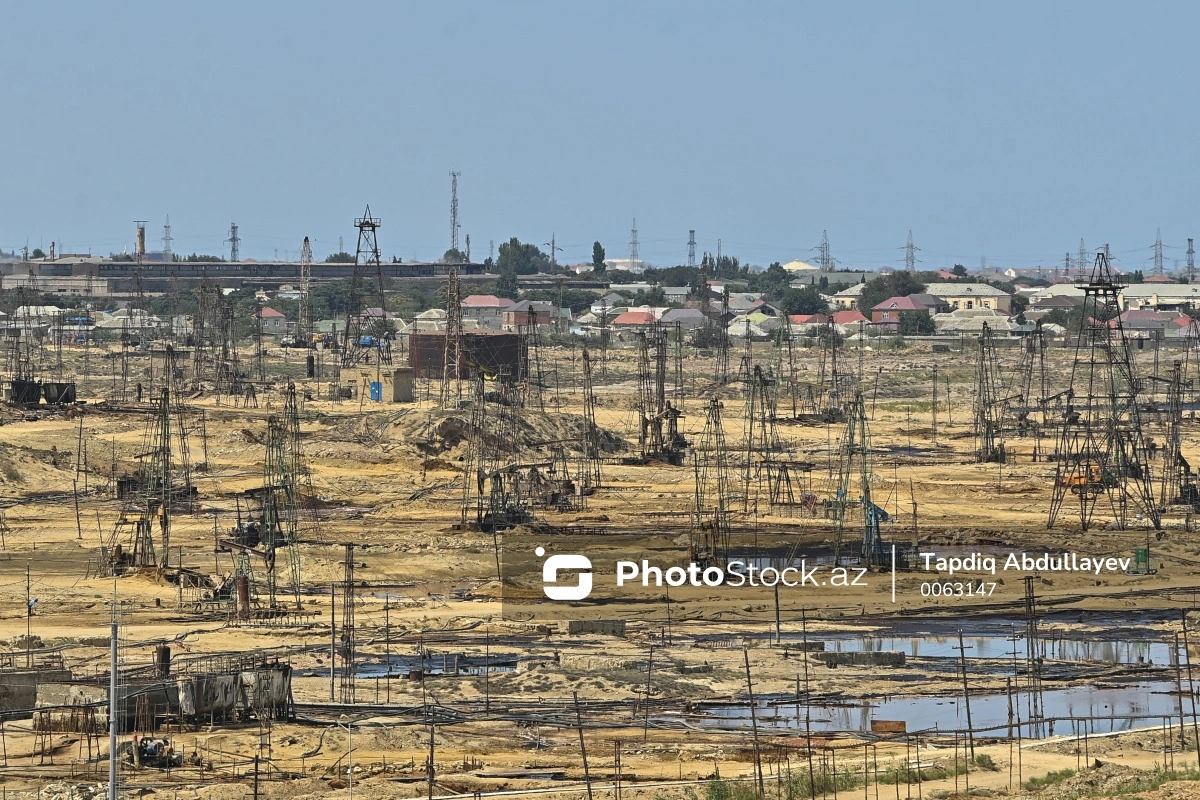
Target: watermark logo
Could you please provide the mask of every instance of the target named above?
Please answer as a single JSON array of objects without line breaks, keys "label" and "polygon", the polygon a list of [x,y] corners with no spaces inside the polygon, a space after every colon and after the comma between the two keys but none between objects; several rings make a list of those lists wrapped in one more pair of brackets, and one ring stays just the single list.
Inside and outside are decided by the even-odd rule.
[{"label": "watermark logo", "polygon": [[[546,597],[552,600],[569,601],[583,600],[588,597],[592,590],[592,561],[585,556],[577,554],[559,554],[551,556],[545,560],[542,570],[543,591]],[[569,570],[578,570],[578,581],[576,585],[551,585],[558,583],[558,572]],[[545,548],[540,546],[534,551],[539,558],[545,556]]]}]

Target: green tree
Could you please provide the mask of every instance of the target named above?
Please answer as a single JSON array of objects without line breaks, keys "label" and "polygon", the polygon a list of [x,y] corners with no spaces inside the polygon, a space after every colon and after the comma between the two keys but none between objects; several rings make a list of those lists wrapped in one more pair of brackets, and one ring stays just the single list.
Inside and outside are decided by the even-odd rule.
[{"label": "green tree", "polygon": [[341,252],[333,253],[326,257],[325,263],[355,263],[355,255],[342,251]]},{"label": "green tree", "polygon": [[442,259],[442,263],[453,264],[466,263],[468,260],[464,252],[455,248],[451,248],[444,252]]},{"label": "green tree", "polygon": [[595,241],[592,250],[592,270],[597,275],[602,275],[606,273],[605,256],[605,249],[599,241]]},{"label": "green tree", "polygon": [[45,258],[45,252],[40,248],[35,248],[30,255],[33,259],[40,259]]},{"label": "green tree", "polygon": [[770,295],[774,298],[781,298],[789,291],[792,277],[779,263],[775,261],[767,270],[754,276],[749,283],[752,291],[759,291]]},{"label": "green tree", "polygon": [[903,335],[931,335],[936,333],[936,327],[930,315],[923,311],[901,311],[899,315],[899,333]]},{"label": "green tree", "polygon": [[828,312],[828,304],[814,287],[804,287],[799,289],[788,289],[783,295],[780,305],[783,311],[790,315],[801,314],[805,315],[823,313]]},{"label": "green tree", "polygon": [[500,245],[498,251],[497,266],[502,277],[506,270],[510,270],[516,275],[536,274],[540,272],[549,272],[550,266],[550,258],[535,245],[521,242],[514,236],[507,242]]},{"label": "green tree", "polygon": [[511,266],[500,269],[499,276],[494,287],[493,291],[497,296],[515,300],[519,298],[519,290],[517,278],[517,272]]},{"label": "green tree", "polygon": [[865,284],[858,301],[858,308],[866,316],[870,317],[871,311],[876,305],[893,296],[906,296],[924,291],[926,287],[913,274],[906,271],[900,271],[875,278]]},{"label": "green tree", "polygon": [[968,273],[966,267],[960,264],[955,264],[952,270],[953,274],[960,277],[966,277]]}]

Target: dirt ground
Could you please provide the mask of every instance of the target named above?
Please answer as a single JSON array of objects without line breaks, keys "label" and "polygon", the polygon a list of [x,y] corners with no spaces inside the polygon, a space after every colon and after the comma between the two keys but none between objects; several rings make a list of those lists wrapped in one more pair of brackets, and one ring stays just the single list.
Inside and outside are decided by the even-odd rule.
[{"label": "dirt ground", "polygon": [[[799,651],[796,637],[864,634],[928,620],[957,620],[968,635],[990,615],[1024,617],[1025,581],[1002,575],[989,597],[922,597],[922,584],[949,576],[899,571],[894,602],[888,570],[870,574],[867,586],[781,594],[777,612],[771,591],[750,594],[715,620],[703,618],[711,589],[672,588],[669,600],[605,606],[597,615],[626,622],[625,636],[569,635],[555,620],[505,618],[492,534],[459,526],[469,410],[445,413],[428,397],[438,389],[418,382],[418,403],[322,400],[326,381],[304,381],[301,355],[270,348],[255,408],[215,395],[207,384],[190,396],[189,458],[198,495],[195,512],[172,515],[169,570],[145,570],[115,579],[101,576],[100,553],[121,514],[114,478],[135,470],[152,407],[133,398],[137,380],[152,384],[147,357],[129,359],[128,398],[117,398],[116,359],[68,348],[63,358],[88,405],[65,412],[5,410],[0,432],[0,497],[4,506],[0,585],[0,668],[63,662],[78,677],[106,674],[114,595],[119,605],[123,665],[146,667],[161,642],[183,668],[206,657],[251,654],[292,664],[297,720],[189,726],[164,732],[189,762],[171,772],[126,769],[125,785],[203,798],[247,797],[258,755],[262,795],[280,797],[350,796],[393,797],[426,796],[430,731],[434,733],[435,796],[494,791],[587,798],[578,724],[582,723],[593,792],[614,798],[618,741],[623,797],[705,796],[707,779],[752,777],[756,737],[767,790],[810,768],[804,731],[712,727],[695,703],[745,701],[748,671],[756,697],[792,697],[807,671],[807,693],[841,699],[959,695],[963,688],[956,660],[909,659],[903,666],[822,666]],[[846,362],[861,370],[870,419],[872,497],[892,518],[881,533],[902,547],[967,553],[979,547],[1123,558],[1149,546],[1151,573],[1041,574],[1033,581],[1039,610],[1055,611],[1055,633],[1097,641],[1129,628],[1144,640],[1171,641],[1200,593],[1200,546],[1183,509],[1169,509],[1158,532],[1144,519],[1116,531],[1103,504],[1087,533],[1065,508],[1054,530],[1046,529],[1056,465],[1033,457],[1034,437],[1007,436],[1008,464],[973,463],[974,351],[932,352],[927,345],[848,349]],[[235,563],[215,546],[245,510],[243,492],[263,484],[267,419],[282,412],[282,387],[289,376],[297,382],[309,506],[301,532],[302,617],[275,623],[236,621],[228,605],[197,610],[171,578],[179,566],[206,576],[233,574]],[[596,417],[607,450],[601,486],[581,510],[536,512],[540,523],[579,530],[636,533],[685,553],[698,477],[691,458],[682,466],[620,463],[638,447],[636,352],[613,347],[595,377]],[[966,785],[1015,797],[1080,797],[1129,789],[1131,776],[1197,767],[1196,750],[1166,746],[1158,721],[1142,730],[1090,741],[1086,759],[1077,741],[980,741],[974,754],[991,760],[963,775],[877,786],[883,797],[966,796]],[[729,457],[735,545],[751,548],[761,533],[812,554],[828,552],[837,534],[835,522],[803,506],[773,507],[754,480],[744,483],[745,398],[741,384],[720,387]],[[107,773],[107,740],[65,733],[35,738],[28,716],[6,720],[0,783],[10,791],[102,783]],[[907,765],[950,770],[963,756],[952,735],[814,734],[815,758],[859,777]],[[525,412],[519,432],[531,460],[546,458],[543,442],[564,441],[574,463],[585,431],[579,351],[543,347],[544,409]],[[344,543],[356,544],[355,639],[359,668],[353,708],[342,703],[330,676],[330,589],[343,579]],[[821,501],[836,495],[843,424],[778,423],[781,448],[811,466],[796,486]],[[711,357],[686,352],[681,434],[692,443],[702,441],[713,366]],[[386,657],[417,659],[433,667],[455,655],[517,665],[488,675],[408,677],[408,669],[378,669]],[[1167,664],[1117,667],[1089,662],[1057,665],[1062,686],[1130,674],[1175,680]],[[981,659],[964,667],[973,693],[1002,694],[1014,672]],[[797,375],[803,386],[819,380],[818,350],[797,349]],[[1139,795],[1164,799],[1200,796],[1194,784],[1174,780]],[[1190,461],[1200,456],[1200,427],[1185,413],[1181,450]],[[1051,380],[1065,388],[1072,353],[1056,347],[1049,354]],[[1082,772],[1034,794],[1021,781],[1065,769]],[[776,347],[756,344],[754,362],[783,371]],[[1137,352],[1143,375],[1180,356]],[[1003,380],[1015,370],[1018,352],[1000,351]],[[1147,434],[1164,442],[1164,424],[1147,413]],[[438,708],[432,726],[420,709]],[[331,616],[341,626],[341,596]],[[734,646],[703,646],[715,637]]]}]

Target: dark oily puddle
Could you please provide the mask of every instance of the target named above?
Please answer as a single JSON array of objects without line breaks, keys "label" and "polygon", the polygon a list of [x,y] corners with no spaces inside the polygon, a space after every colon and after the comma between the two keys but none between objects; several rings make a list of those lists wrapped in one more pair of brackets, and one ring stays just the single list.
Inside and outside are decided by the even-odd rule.
[{"label": "dark oily puddle", "polygon": [[[1165,680],[1082,686],[1042,691],[1040,724],[1028,724],[1032,712],[1031,697],[1025,692],[971,695],[972,728],[977,732],[1003,736],[1015,733],[1019,721],[1022,736],[1033,738],[1086,731],[1090,733],[1107,733],[1140,727],[1177,716],[1179,697],[1173,693],[1174,682]],[[962,696],[900,697],[877,700],[850,700],[836,703],[825,701],[807,707],[793,698],[774,696],[755,700],[755,719],[758,725],[767,729],[822,732],[849,731],[870,732],[873,721],[904,722],[907,732],[950,732],[968,729]],[[749,704],[716,706],[699,703],[689,721],[700,726],[727,729],[749,728],[751,724]]]},{"label": "dark oily puddle", "polygon": [[[365,678],[382,678],[386,677],[403,678],[418,674],[432,676],[482,676],[486,673],[494,675],[515,672],[520,658],[500,656],[487,657],[448,654],[444,657],[440,654],[432,654],[422,658],[418,655],[394,655],[390,659],[365,660],[356,664],[355,675]],[[328,668],[304,671],[299,674],[309,676],[328,675]]]}]

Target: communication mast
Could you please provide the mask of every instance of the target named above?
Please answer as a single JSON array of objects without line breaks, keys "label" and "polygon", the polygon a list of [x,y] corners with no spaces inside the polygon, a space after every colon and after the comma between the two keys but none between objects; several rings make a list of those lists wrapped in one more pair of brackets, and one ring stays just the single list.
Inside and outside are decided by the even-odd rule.
[{"label": "communication mast", "polygon": [[300,303],[297,336],[299,343],[307,347],[311,342],[313,327],[313,309],[311,293],[311,277],[312,251],[309,237],[305,236],[303,242],[300,258]]}]

